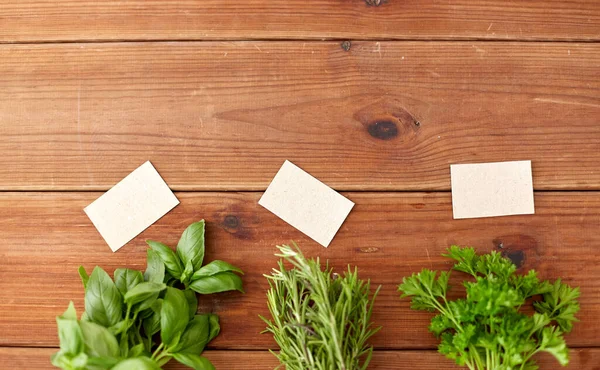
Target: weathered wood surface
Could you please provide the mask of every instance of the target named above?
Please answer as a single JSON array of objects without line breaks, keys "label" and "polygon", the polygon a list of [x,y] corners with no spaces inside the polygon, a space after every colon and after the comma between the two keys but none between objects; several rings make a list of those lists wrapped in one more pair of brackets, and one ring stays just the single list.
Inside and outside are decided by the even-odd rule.
[{"label": "weathered wood surface", "polygon": [[320,247],[257,204],[260,193],[177,193],[182,203],[133,241],[113,255],[82,211],[99,193],[27,193],[0,193],[0,234],[2,238],[0,259],[0,346],[54,346],[58,345],[54,317],[64,311],[69,301],[73,300],[81,313],[83,302],[83,292],[76,268],[81,264],[89,270],[98,264],[110,272],[121,265],[145,270],[145,239],[152,239],[175,245],[181,232],[190,223],[205,217],[207,221],[207,260],[222,259],[239,266],[247,273],[244,277],[246,294],[227,293],[202,297],[200,311],[219,313],[223,331],[210,347],[214,349],[241,349],[252,350],[274,348],[274,342],[269,335],[258,333],[265,328],[258,315],[267,315],[265,295],[268,285],[263,275],[276,266],[275,245],[296,240],[307,254],[329,259],[339,271],[348,263],[358,266],[360,275],[383,287],[375,307],[374,322],[384,327],[372,340],[378,349],[432,349],[437,342],[426,330],[430,315],[409,310],[408,302],[400,299],[396,287],[403,277],[422,268],[448,269],[448,263],[440,254],[450,244],[473,245],[484,251],[496,249],[502,244],[502,250],[526,269],[536,268],[543,278],[553,279],[559,277],[582,290],[580,321],[568,339],[570,346],[600,346],[600,279],[600,254],[596,252],[600,243],[600,192],[536,193],[536,215],[466,220],[452,220],[450,193],[345,193],[357,205],[328,249]]},{"label": "weathered wood surface", "polygon": [[81,0],[0,0],[0,42],[23,42],[125,40],[281,39],[320,39],[325,38],[376,39],[437,39],[460,40],[464,39],[529,40],[600,40],[600,3],[596,0],[526,0],[455,0],[443,1],[429,0],[409,1],[387,0],[323,0],[317,1],[295,0],[280,1],[264,0],[124,0],[108,0],[93,2]]},{"label": "weathered wood surface", "polygon": [[264,190],[285,159],[291,160],[334,188],[342,190],[449,190],[449,164],[456,163],[532,159],[535,189],[600,190],[600,44],[549,43],[383,42],[354,42],[347,53],[338,42],[261,42],[147,43],[42,45],[3,45],[0,49],[0,190],[106,190],[147,159],[152,161],[171,187],[177,190]]},{"label": "weathered wood surface", "polygon": [[[435,351],[427,350],[413,351],[409,350],[395,351],[380,351],[375,351],[369,370],[406,370],[423,369],[454,370],[461,369]],[[271,354],[265,351],[228,351],[210,350],[203,353],[206,357],[210,359],[217,369],[238,370],[255,370],[274,369],[278,364],[277,359]],[[0,364],[3,370],[33,370],[54,369],[49,362],[49,358],[56,349],[46,348],[12,348],[0,347]],[[568,369],[587,370],[600,370],[600,348],[581,348],[570,351],[571,361]],[[554,369],[560,367],[550,355],[543,354],[537,357],[538,363],[542,369]],[[165,370],[176,370],[189,369],[173,362],[165,367]]]}]

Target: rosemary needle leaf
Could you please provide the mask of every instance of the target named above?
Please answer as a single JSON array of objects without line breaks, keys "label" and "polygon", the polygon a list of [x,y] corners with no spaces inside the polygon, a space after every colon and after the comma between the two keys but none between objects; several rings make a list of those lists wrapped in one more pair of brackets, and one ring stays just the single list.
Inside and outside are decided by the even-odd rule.
[{"label": "rosemary needle leaf", "polygon": [[[261,318],[268,324],[265,332],[271,333],[281,349],[274,353],[287,370],[324,369],[356,370],[366,369],[371,358],[373,349],[367,342],[379,329],[372,326],[371,317],[374,301],[379,289],[371,297],[370,282],[359,279],[357,270],[349,268],[344,274],[338,275],[326,264],[322,266],[319,259],[306,259],[297,246],[292,247],[286,245],[278,246],[279,252],[275,255],[282,258],[278,264],[278,269],[273,269],[270,275],[265,275],[271,287],[267,293],[268,305],[272,319]],[[284,260],[294,267],[288,270],[284,265]]]}]

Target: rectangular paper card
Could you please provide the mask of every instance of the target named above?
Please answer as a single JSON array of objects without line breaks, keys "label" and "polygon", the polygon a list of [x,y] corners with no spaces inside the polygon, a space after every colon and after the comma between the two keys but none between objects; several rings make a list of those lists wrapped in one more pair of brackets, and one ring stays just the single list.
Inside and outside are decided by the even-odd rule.
[{"label": "rectangular paper card", "polygon": [[534,214],[534,199],[532,179],[531,161],[513,161],[504,162],[473,164],[463,164],[451,165],[452,202],[454,219],[474,218],[526,214]]},{"label": "rectangular paper card", "polygon": [[285,161],[266,191],[259,201],[260,205],[264,207],[323,246],[327,247],[355,204],[289,161]]},{"label": "rectangular paper card", "polygon": [[91,204],[83,209],[112,250],[114,252],[131,240],[159,219],[178,204],[178,200],[150,162],[148,161],[135,170]]}]

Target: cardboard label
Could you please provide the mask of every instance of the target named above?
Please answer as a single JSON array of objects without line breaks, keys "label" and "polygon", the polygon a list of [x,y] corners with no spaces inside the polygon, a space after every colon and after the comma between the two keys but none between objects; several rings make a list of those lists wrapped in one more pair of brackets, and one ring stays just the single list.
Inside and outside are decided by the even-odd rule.
[{"label": "cardboard label", "polygon": [[289,161],[285,162],[258,203],[323,246],[328,246],[355,204]]},{"label": "cardboard label", "polygon": [[117,250],[159,219],[178,204],[178,200],[150,162],[148,161],[132,172],[121,181],[91,204],[83,209],[114,253]]},{"label": "cardboard label", "polygon": [[531,165],[531,161],[513,161],[504,162],[473,164],[463,164],[451,165],[452,201],[454,219],[530,214],[534,214],[534,200]]}]

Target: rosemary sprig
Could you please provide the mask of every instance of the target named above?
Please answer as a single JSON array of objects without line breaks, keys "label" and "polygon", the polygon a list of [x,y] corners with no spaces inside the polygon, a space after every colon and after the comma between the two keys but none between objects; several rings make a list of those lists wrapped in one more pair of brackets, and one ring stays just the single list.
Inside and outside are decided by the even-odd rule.
[{"label": "rosemary sprig", "polygon": [[[370,298],[370,282],[359,279],[357,269],[352,270],[348,265],[348,271],[341,275],[336,274],[328,265],[322,271],[319,259],[306,259],[294,243],[294,248],[287,246],[278,246],[280,253],[275,255],[284,258],[278,262],[279,269],[273,269],[271,275],[265,275],[270,285],[267,297],[272,320],[263,319],[267,324],[266,332],[272,333],[280,348],[279,353],[274,353],[287,370],[360,370],[366,369],[371,359],[373,348],[367,344],[368,339],[381,328],[372,328],[371,317],[374,300],[379,290]],[[292,264],[293,268],[288,271],[284,266],[284,260]]]}]

